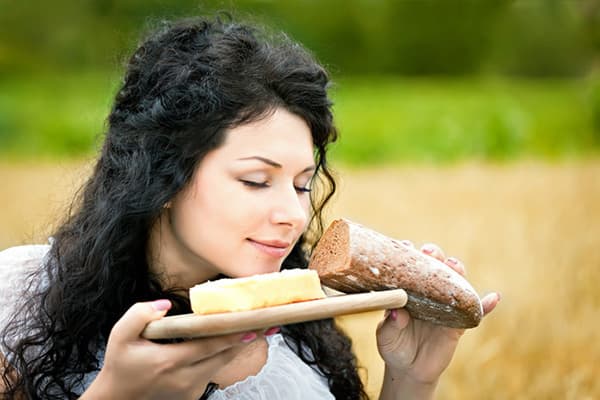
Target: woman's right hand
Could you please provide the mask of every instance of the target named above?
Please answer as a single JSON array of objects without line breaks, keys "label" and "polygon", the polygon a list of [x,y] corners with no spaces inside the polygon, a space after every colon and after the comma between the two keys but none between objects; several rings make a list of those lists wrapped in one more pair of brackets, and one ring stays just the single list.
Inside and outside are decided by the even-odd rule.
[{"label": "woman's right hand", "polygon": [[141,337],[141,333],[149,322],[162,318],[171,306],[169,300],[159,300],[152,302],[136,303],[125,313],[113,327],[107,345],[103,367],[96,378],[80,399],[198,399],[204,392],[213,375],[224,365],[230,361],[246,343],[253,341],[257,335],[253,332],[185,341],[180,343],[158,344]]}]

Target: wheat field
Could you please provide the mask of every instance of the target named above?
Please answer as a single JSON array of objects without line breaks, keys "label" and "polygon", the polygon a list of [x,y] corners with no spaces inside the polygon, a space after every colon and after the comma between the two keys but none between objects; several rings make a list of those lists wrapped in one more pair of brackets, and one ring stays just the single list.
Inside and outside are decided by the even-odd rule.
[{"label": "wheat field", "polygon": [[[439,384],[438,399],[600,399],[600,184],[600,160],[555,164],[527,161],[503,165],[468,163],[446,167],[394,167],[356,170],[346,167],[338,171],[340,188],[327,218],[344,216],[399,239],[408,239],[419,245],[425,242],[436,242],[449,254],[465,261],[469,280],[480,293],[499,291],[503,298],[497,309],[477,328],[467,331],[451,365]],[[74,189],[88,172],[83,163],[0,163],[0,248],[43,240],[56,224],[56,216],[64,210]],[[381,381],[382,366],[375,349],[374,331],[380,312],[340,318],[340,323],[351,335],[370,392],[374,398]]]}]

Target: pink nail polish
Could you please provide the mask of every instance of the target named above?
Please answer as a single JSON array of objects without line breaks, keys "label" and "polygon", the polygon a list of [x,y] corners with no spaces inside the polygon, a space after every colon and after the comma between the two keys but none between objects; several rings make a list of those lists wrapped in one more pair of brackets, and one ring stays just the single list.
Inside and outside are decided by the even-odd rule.
[{"label": "pink nail polish", "polygon": [[162,300],[157,300],[153,302],[152,303],[152,307],[157,311],[165,311],[170,309],[171,307],[171,303],[170,301],[165,299],[160,299]]},{"label": "pink nail polish", "polygon": [[257,335],[255,332],[249,332],[245,334],[244,334],[241,339],[242,342],[247,343],[254,341],[256,339]]},{"label": "pink nail polish", "polygon": [[279,332],[280,330],[280,328],[278,327],[272,327],[265,331],[264,335],[266,336],[270,336],[275,334]]},{"label": "pink nail polish", "polygon": [[396,309],[392,309],[394,310],[391,310],[390,314],[390,318],[395,321],[396,321],[398,316],[398,311]]}]

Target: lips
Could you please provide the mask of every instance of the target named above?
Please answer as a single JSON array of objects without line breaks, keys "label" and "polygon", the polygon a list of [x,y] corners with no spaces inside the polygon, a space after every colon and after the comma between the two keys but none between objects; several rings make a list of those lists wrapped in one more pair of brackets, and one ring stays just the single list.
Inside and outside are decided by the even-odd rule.
[{"label": "lips", "polygon": [[248,239],[249,243],[262,253],[269,256],[276,258],[280,258],[286,255],[291,244],[291,243],[278,240],[260,240]]}]

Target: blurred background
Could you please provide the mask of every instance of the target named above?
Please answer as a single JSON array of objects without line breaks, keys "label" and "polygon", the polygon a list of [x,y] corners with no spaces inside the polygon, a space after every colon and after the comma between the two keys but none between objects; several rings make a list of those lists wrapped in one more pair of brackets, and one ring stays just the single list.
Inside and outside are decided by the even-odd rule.
[{"label": "blurred background", "polygon": [[[466,262],[471,283],[482,293],[497,289],[504,297],[499,307],[479,328],[468,332],[440,386],[440,399],[600,399],[600,342],[597,335],[600,322],[600,147],[600,0],[301,0],[273,1],[55,0],[51,3],[0,0],[0,248],[45,240],[66,212],[71,196],[86,177],[102,140],[104,123],[128,57],[144,33],[164,20],[225,10],[239,18],[263,24],[275,31],[283,30],[310,49],[329,70],[335,83],[331,91],[342,139],[332,149],[341,187],[328,217],[348,217],[394,237],[417,243],[432,241]],[[380,383],[382,367],[374,347],[373,332],[379,313],[339,319],[353,337],[369,392],[375,394]]]},{"label": "blurred background", "polygon": [[115,1],[107,0],[55,0],[49,8],[31,1],[0,0],[0,151],[3,156],[70,157],[93,154],[125,62],[142,35],[165,19],[223,10],[285,32],[308,47],[327,66],[337,84],[332,91],[344,140],[337,150],[338,159],[354,164],[424,161],[451,161],[469,158],[501,160],[532,156],[564,159],[597,154],[600,143],[600,4],[598,0],[452,0],[371,0],[294,0],[284,1],[250,0],[230,2],[142,0]]}]

